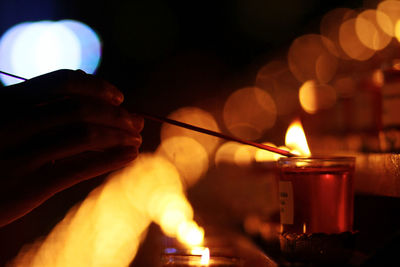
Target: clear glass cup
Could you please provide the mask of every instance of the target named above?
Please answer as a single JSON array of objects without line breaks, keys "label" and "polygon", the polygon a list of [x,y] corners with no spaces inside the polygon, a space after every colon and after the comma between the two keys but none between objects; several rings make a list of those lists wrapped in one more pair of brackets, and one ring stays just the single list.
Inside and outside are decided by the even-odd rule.
[{"label": "clear glass cup", "polygon": [[279,182],[280,218],[281,227],[280,244],[283,255],[294,261],[320,261],[336,259],[341,259],[340,253],[348,255],[354,245],[353,222],[354,191],[353,186],[353,178],[355,163],[355,157],[293,157],[291,158],[281,158],[278,162]]}]

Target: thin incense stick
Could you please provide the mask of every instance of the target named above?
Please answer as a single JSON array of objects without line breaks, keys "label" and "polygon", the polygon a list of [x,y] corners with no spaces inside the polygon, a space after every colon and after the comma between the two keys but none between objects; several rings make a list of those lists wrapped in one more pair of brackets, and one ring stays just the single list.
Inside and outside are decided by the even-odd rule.
[{"label": "thin incense stick", "polygon": [[[137,114],[144,117],[144,118],[149,119],[154,121],[167,123],[194,131],[203,133],[209,135],[227,140],[233,141],[252,146],[285,156],[290,157],[297,155],[291,153],[291,152],[274,147],[242,139],[236,137],[230,136],[217,132],[189,124],[181,122],[171,119],[154,115],[149,114],[144,112],[134,112]],[[0,73],[12,77],[26,81],[27,79],[22,77],[5,72],[0,70]]]},{"label": "thin incense stick", "polygon": [[154,115],[151,115],[147,113],[141,112],[134,112],[137,114],[147,119],[155,121],[168,123],[177,126],[202,133],[213,136],[228,140],[233,141],[252,146],[285,156],[290,157],[297,156],[291,153],[291,152],[274,147],[242,139],[236,137],[230,136],[217,132],[207,129],[174,120],[167,118]]},{"label": "thin incense stick", "polygon": [[5,72],[0,70],[0,73],[11,77],[26,81],[27,79],[13,74]]}]

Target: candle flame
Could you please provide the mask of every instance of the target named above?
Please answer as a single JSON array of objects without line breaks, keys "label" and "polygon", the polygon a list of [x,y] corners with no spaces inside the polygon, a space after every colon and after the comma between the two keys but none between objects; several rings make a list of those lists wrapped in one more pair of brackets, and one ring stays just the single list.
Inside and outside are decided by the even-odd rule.
[{"label": "candle flame", "polygon": [[200,264],[204,265],[208,265],[210,261],[210,253],[209,248],[205,248],[203,251],[200,262]]},{"label": "candle flame", "polygon": [[303,156],[309,156],[312,154],[311,153],[308,146],[306,138],[301,122],[297,119],[297,120],[293,121],[286,132],[285,141],[286,146],[290,148],[293,154],[297,154]]}]

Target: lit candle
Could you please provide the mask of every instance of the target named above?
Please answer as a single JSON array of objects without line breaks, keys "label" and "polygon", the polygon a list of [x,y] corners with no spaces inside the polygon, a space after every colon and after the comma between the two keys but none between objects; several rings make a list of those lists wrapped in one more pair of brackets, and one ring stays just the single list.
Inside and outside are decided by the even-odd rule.
[{"label": "lit candle", "polygon": [[286,145],[299,151],[302,157],[282,158],[278,159],[279,181],[280,219],[281,225],[280,243],[283,256],[289,261],[298,262],[333,263],[340,263],[348,259],[352,253],[351,249],[354,245],[353,224],[353,176],[355,164],[355,157],[311,157],[302,127],[297,121],[289,127],[286,137]]}]

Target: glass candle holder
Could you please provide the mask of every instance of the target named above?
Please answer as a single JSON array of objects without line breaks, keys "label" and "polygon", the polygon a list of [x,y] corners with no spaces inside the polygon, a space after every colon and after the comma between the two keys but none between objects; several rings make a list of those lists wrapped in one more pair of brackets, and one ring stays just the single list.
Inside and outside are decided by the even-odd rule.
[{"label": "glass candle holder", "polygon": [[354,245],[353,220],[353,204],[354,200],[353,177],[355,162],[355,157],[295,157],[291,158],[282,158],[278,161],[279,179],[280,217],[281,228],[280,241],[281,251],[285,258],[291,261],[336,262],[345,260],[351,252]]}]

